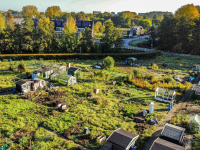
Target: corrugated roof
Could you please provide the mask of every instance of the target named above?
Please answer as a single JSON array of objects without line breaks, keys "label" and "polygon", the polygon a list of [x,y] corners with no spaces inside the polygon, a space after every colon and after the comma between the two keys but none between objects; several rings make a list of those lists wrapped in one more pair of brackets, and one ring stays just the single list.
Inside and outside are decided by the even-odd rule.
[{"label": "corrugated roof", "polygon": [[182,146],[169,142],[160,138],[157,138],[150,149],[151,150],[184,150],[186,149]]},{"label": "corrugated roof", "polygon": [[80,69],[81,68],[71,67],[67,70],[70,71],[76,72],[75,71]]},{"label": "corrugated roof", "polygon": [[137,137],[138,135],[132,133],[128,131],[124,130],[120,128],[116,130],[115,130],[107,140],[109,142],[118,146],[122,148],[126,148],[128,145],[129,147],[129,145],[133,138]]},{"label": "corrugated roof", "polygon": [[15,83],[18,85],[22,85],[28,81],[29,80],[23,79],[20,80]]}]

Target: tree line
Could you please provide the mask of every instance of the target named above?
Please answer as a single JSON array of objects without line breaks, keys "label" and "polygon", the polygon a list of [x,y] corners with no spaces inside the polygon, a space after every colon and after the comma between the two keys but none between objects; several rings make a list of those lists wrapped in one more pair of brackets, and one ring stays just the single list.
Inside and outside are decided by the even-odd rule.
[{"label": "tree line", "polygon": [[102,39],[102,43],[96,43],[92,41],[92,30],[89,28],[85,28],[85,32],[81,32],[79,36],[76,36],[77,28],[76,21],[73,17],[69,17],[64,27],[63,34],[59,35],[55,32],[53,23],[49,18],[44,16],[39,19],[38,23],[37,28],[34,26],[34,22],[30,16],[26,16],[24,21],[21,25],[14,22],[12,18],[11,13],[8,13],[6,19],[0,12],[0,52],[3,54],[9,54],[32,53],[75,53],[80,51],[85,53],[102,52],[106,52],[105,48],[110,50],[113,46],[113,45],[121,47],[123,43],[121,30],[115,29],[112,21],[110,20],[105,21],[104,26],[105,26],[104,35]]},{"label": "tree line", "polygon": [[200,6],[194,6],[193,4],[189,4],[184,6],[183,6],[176,11],[175,15],[171,15],[165,14],[163,19],[158,28],[158,37],[159,49],[168,51],[182,53],[199,55],[200,53]]}]

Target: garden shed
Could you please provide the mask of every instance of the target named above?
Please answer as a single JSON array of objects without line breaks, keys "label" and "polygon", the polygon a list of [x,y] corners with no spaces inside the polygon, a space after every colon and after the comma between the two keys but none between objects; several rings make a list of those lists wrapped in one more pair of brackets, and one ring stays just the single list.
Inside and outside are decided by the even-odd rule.
[{"label": "garden shed", "polygon": [[68,70],[68,74],[74,76],[77,72],[81,70],[81,68],[74,67],[70,67]]},{"label": "garden shed", "polygon": [[55,81],[62,82],[67,85],[71,86],[72,85],[77,84],[77,80],[76,77],[75,77],[71,75],[65,74],[56,73],[52,74],[50,78],[51,78],[51,80]]},{"label": "garden shed", "polygon": [[200,128],[200,118],[197,114],[193,116],[189,119],[189,124],[190,130],[195,132],[199,132]]},{"label": "garden shed", "polygon": [[148,150],[185,150],[185,147],[181,146],[177,144],[175,144],[173,143],[160,138],[157,138],[153,143],[150,149]]},{"label": "garden shed", "polygon": [[50,75],[53,74],[54,70],[52,68],[42,67],[36,70],[36,71],[40,73],[41,76],[42,74],[43,78],[49,79],[47,78],[50,78]]},{"label": "garden shed", "polygon": [[195,95],[200,96],[200,87],[193,86],[192,90],[195,92]]},{"label": "garden shed", "polygon": [[200,66],[196,66],[196,70],[199,71],[200,71]]},{"label": "garden shed", "polygon": [[176,92],[174,90],[170,90],[158,87],[157,88],[155,92],[155,98],[156,100],[165,102],[169,103],[173,103],[174,99],[175,101]]},{"label": "garden shed", "polygon": [[22,79],[16,82],[16,90],[20,92],[24,92],[25,93],[30,91],[34,91],[40,88],[41,89],[45,87],[46,85],[46,81],[41,79],[36,78],[33,80],[32,78],[31,80],[27,79]]},{"label": "garden shed", "polygon": [[129,65],[134,65],[136,63],[137,59],[133,57],[130,57],[126,59],[126,64]]},{"label": "garden shed", "polygon": [[56,64],[52,66],[52,68],[54,71],[55,72],[62,72],[66,71],[66,66]]},{"label": "garden shed", "polygon": [[139,136],[139,135],[134,134],[128,131],[124,130],[120,128],[119,128],[115,130],[114,130],[112,134],[108,137],[107,142],[111,143],[112,145],[112,150],[129,150],[130,148],[135,146],[135,143]]},{"label": "garden shed", "polygon": [[186,128],[184,128],[170,124],[166,123],[161,133],[161,138],[168,141],[176,144],[180,144],[182,140],[185,129]]}]

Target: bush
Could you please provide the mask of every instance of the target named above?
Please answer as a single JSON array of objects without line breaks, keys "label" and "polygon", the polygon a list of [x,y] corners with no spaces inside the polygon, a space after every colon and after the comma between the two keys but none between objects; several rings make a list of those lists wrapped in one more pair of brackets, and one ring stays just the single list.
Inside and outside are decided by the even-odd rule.
[{"label": "bush", "polygon": [[157,66],[158,65],[153,63],[152,65],[152,69],[157,70],[160,68]]},{"label": "bush", "polygon": [[170,82],[174,82],[175,80],[171,77],[165,77],[164,76],[163,81],[169,83]]},{"label": "bush", "polygon": [[109,56],[108,56],[104,59],[105,67],[109,69],[113,69],[114,68],[114,64],[115,62],[113,58]]},{"label": "bush", "polygon": [[135,77],[139,77],[140,73],[140,70],[135,69],[133,70],[134,74]]},{"label": "bush", "polygon": [[26,65],[23,60],[19,63],[18,68],[19,72],[21,72],[21,73],[26,71],[27,69],[26,70]]}]

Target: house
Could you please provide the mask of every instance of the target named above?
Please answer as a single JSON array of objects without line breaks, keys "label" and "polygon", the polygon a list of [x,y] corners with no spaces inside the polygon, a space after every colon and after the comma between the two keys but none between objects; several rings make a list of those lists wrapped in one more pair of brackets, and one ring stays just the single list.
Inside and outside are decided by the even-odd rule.
[{"label": "house", "polygon": [[112,15],[116,15],[115,12],[111,12]]},{"label": "house", "polygon": [[66,84],[66,85],[70,85],[69,86],[77,84],[77,80],[76,77],[75,77],[71,75],[65,74],[56,73],[52,74],[50,78],[52,79],[50,80],[59,80]]},{"label": "house", "polygon": [[157,138],[153,143],[150,149],[148,150],[185,150],[185,147],[181,146],[165,140],[160,138]]},{"label": "house", "polygon": [[30,91],[34,91],[40,88],[41,89],[45,87],[46,85],[46,81],[41,79],[36,78],[33,80],[34,79],[29,80],[31,79],[22,79],[16,82],[16,90],[20,92],[24,92],[25,93]]},{"label": "house", "polygon": [[161,133],[161,136],[160,137],[165,140],[166,140],[175,144],[180,144],[182,140],[185,129],[185,128],[180,127],[170,124],[167,123],[167,125],[166,123]]},{"label": "house", "polygon": [[124,130],[120,128],[119,128],[114,131],[113,132],[108,138],[107,141],[108,143],[112,144],[112,150],[130,150],[130,148],[135,146],[135,143],[139,136],[139,135],[134,134],[128,131]]},{"label": "house", "polygon": [[25,22],[24,18],[13,18],[13,20],[16,24],[20,24],[20,25],[24,23]]},{"label": "house", "polygon": [[52,68],[54,71],[55,72],[62,72],[66,71],[66,66],[56,64],[52,66]]},{"label": "house", "polygon": [[165,102],[170,103],[172,104],[175,99],[176,93],[174,90],[170,90],[158,87],[157,88],[155,92],[155,98],[156,100]]},{"label": "house", "polygon": [[134,26],[136,27],[132,27],[130,30],[129,37],[132,37],[134,35],[144,35],[144,30],[142,26]]},{"label": "house", "polygon": [[43,76],[42,77],[47,79],[51,77],[49,76],[54,73],[54,70],[52,68],[42,67],[36,70],[36,71],[32,73],[32,79],[34,74],[34,77],[36,73],[38,77],[39,74],[39,76]]},{"label": "house", "polygon": [[93,14],[96,15],[100,14],[102,12],[100,11],[93,11]]},{"label": "house", "polygon": [[[77,30],[76,34],[77,36],[82,32],[80,31],[85,31],[86,26],[87,27],[91,29],[92,29],[92,37],[94,37],[94,22],[92,21],[76,21]],[[62,34],[62,30],[63,30],[66,23],[66,21],[64,20],[59,20],[51,19],[50,22],[51,20],[54,24],[54,28],[57,34]],[[33,19],[36,30],[37,28],[38,19]]]},{"label": "house", "polygon": [[74,67],[70,67],[68,70],[68,74],[74,76],[77,72],[81,70],[81,68]]}]

